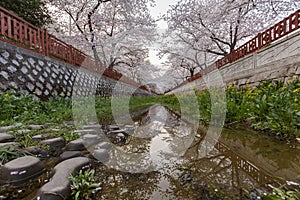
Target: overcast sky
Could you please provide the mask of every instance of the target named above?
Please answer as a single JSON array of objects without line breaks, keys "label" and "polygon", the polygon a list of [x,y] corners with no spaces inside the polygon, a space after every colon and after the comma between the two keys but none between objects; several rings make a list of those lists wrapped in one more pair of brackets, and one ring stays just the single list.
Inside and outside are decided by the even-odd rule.
[{"label": "overcast sky", "polygon": [[[150,7],[150,11],[152,16],[155,18],[156,18],[164,14],[166,14],[169,7],[169,5],[175,4],[180,0],[156,0],[156,6],[154,7]],[[158,22],[158,25],[160,29],[165,29],[167,28],[167,24],[163,21],[162,20]]]},{"label": "overcast sky", "polygon": [[[179,0],[156,0],[156,6],[154,7],[150,7],[150,11],[152,16],[155,18],[157,18],[162,15],[167,13],[167,11],[170,5],[176,4]],[[151,49],[150,47],[149,58],[151,63],[157,65],[162,65],[160,64],[166,60],[164,59],[160,60],[156,55],[158,52],[154,46]],[[165,21],[161,20],[157,22],[158,28],[159,29],[165,29],[167,28],[167,24]]]}]

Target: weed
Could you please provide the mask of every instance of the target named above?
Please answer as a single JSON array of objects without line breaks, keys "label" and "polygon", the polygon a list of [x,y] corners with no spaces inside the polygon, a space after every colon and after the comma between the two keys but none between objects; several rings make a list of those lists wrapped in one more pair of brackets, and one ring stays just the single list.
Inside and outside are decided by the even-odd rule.
[{"label": "weed", "polygon": [[90,199],[91,194],[96,191],[96,190],[100,185],[100,184],[95,182],[94,175],[95,171],[93,169],[91,170],[89,169],[85,171],[80,170],[79,174],[76,176],[71,175],[69,178],[69,179],[71,182],[71,191],[72,191],[71,195],[73,199],[78,200],[85,199]]}]

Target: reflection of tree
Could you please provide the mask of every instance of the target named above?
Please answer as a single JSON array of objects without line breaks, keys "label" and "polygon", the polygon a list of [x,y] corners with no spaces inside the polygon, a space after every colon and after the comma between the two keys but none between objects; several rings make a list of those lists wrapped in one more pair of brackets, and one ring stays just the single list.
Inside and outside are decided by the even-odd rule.
[{"label": "reflection of tree", "polygon": [[[162,198],[170,199],[209,199],[207,191],[208,185],[213,185],[235,198],[242,198],[242,189],[252,189],[258,187],[266,188],[267,183],[277,186],[275,182],[281,182],[262,169],[257,167],[258,161],[254,162],[244,158],[243,154],[238,153],[242,149],[230,148],[222,142],[218,141],[212,142],[213,139],[208,139],[204,132],[200,133],[195,138],[193,134],[194,127],[171,113],[166,109],[160,106],[152,106],[146,115],[144,114],[141,120],[142,126],[137,130],[133,136],[129,136],[124,146],[117,147],[110,151],[112,160],[107,165],[114,165],[116,169],[134,172],[133,174],[111,170],[102,173],[112,173],[109,175],[102,175],[107,178],[102,183],[106,183],[103,189],[103,195],[100,199],[148,199],[153,198],[153,194]],[[240,140],[230,136],[229,141],[249,143],[255,141],[250,138]],[[188,167],[187,171],[180,171],[178,166],[182,166],[184,162]],[[201,149],[206,149],[211,150],[207,156],[202,156]],[[156,145],[152,152],[152,144],[156,138],[162,146]],[[167,190],[162,189],[160,185],[163,181],[167,182]],[[192,181],[186,181],[183,176],[188,174]],[[158,171],[161,173],[154,173],[150,170]],[[248,149],[245,145],[241,148]],[[143,136],[142,138],[134,136]]]},{"label": "reflection of tree", "polygon": [[110,160],[105,164],[111,167],[118,170],[135,173],[139,172],[147,172],[169,167],[170,163],[176,163],[180,156],[182,156],[193,140],[193,128],[188,124],[178,119],[179,116],[173,115],[162,106],[153,106],[149,108],[148,114],[143,116],[140,120],[142,124],[134,130],[134,134],[128,137],[125,145],[117,147],[115,145],[110,152]]}]

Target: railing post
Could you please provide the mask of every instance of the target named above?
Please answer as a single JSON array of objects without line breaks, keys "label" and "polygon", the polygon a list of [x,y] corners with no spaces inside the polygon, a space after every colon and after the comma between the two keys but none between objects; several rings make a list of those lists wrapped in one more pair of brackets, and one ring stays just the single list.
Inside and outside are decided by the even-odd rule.
[{"label": "railing post", "polygon": [[45,42],[44,40],[45,44],[45,56],[49,56],[49,36],[47,31],[45,31]]},{"label": "railing post", "polygon": [[45,56],[45,39],[44,30],[42,29],[39,30],[40,34],[40,42],[42,54]]},{"label": "railing post", "polygon": [[300,14],[299,16],[300,10],[298,10],[295,15],[295,30],[299,28],[299,22]]},{"label": "railing post", "polygon": [[259,32],[257,36],[258,44],[258,49],[259,51],[262,47],[262,34],[260,33]]},{"label": "railing post", "polygon": [[7,16],[7,34],[8,32],[7,36],[10,38],[12,38],[12,34],[11,21],[11,17]]}]

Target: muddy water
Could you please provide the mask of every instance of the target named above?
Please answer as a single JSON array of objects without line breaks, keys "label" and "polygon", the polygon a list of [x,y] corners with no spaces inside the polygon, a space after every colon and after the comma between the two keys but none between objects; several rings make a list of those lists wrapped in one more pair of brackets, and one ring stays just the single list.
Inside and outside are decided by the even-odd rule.
[{"label": "muddy water", "polygon": [[[190,124],[162,106],[152,106],[148,112],[135,120],[135,129],[127,138],[125,143],[119,144],[112,150],[111,159],[106,165],[96,164],[96,178],[101,184],[101,190],[94,199],[190,199],[225,199],[249,199],[249,192],[256,195],[270,190],[273,186],[290,185],[294,187],[299,187],[300,179],[300,147],[296,145],[288,145],[261,134],[241,128],[228,129],[224,128],[220,137],[217,141],[207,142],[204,132],[199,129],[195,130],[195,126]],[[203,149],[209,149],[203,157]]]}]

